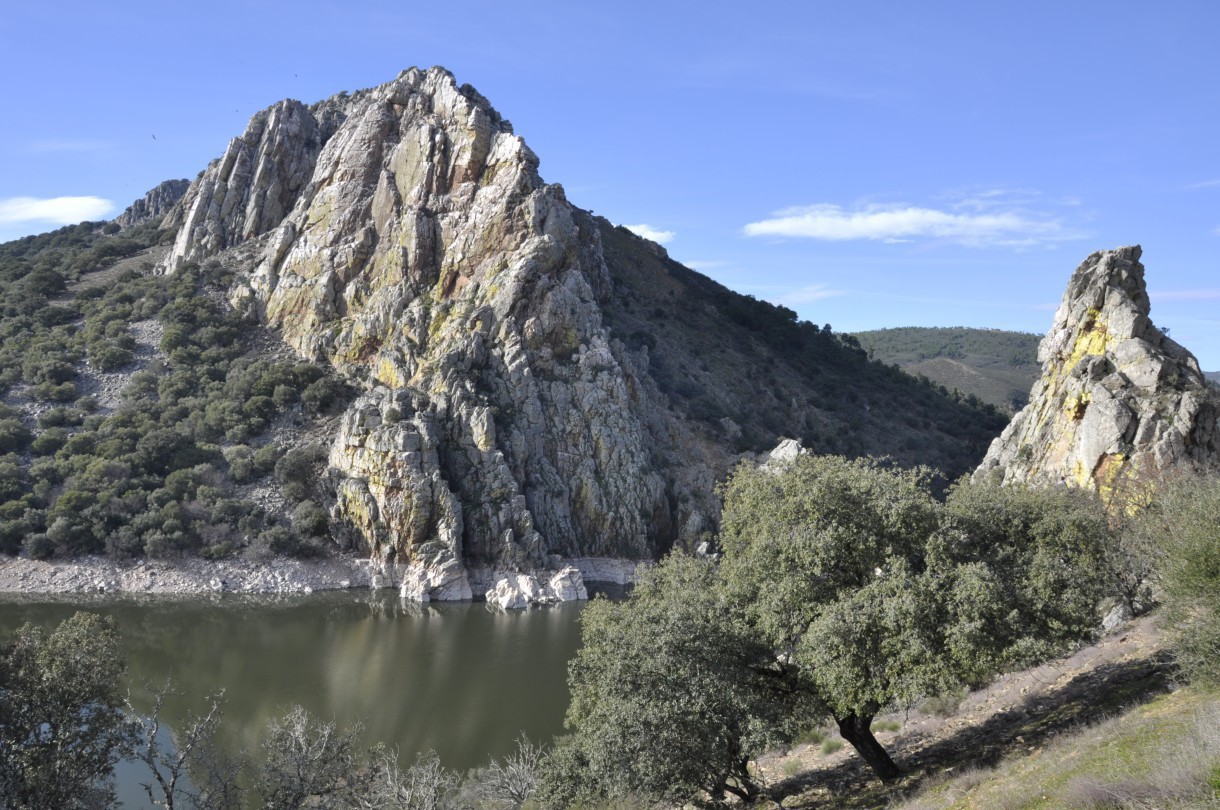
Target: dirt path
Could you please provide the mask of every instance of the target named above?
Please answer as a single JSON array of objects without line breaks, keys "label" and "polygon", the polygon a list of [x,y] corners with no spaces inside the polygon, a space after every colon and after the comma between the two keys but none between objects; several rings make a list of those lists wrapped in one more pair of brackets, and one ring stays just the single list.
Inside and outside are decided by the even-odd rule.
[{"label": "dirt path", "polygon": [[[875,735],[909,776],[894,788],[884,788],[849,746],[824,754],[822,744],[807,744],[759,760],[772,799],[787,808],[884,808],[895,799],[911,793],[925,776],[969,765],[991,766],[1007,755],[1036,752],[1054,735],[1113,713],[1169,689],[1169,666],[1157,615],[1128,623],[1093,646],[1036,668],[1003,676],[988,687],[969,694],[948,714],[943,702],[876,718],[881,727],[896,726],[897,731],[880,731]],[[838,734],[826,728],[826,740],[838,741]]]}]

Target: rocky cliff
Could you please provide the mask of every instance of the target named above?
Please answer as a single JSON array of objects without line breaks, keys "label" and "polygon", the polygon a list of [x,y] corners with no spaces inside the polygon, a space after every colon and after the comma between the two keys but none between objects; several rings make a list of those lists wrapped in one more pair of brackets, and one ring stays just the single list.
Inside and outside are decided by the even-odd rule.
[{"label": "rocky cliff", "polygon": [[483,97],[442,69],[406,71],[386,85],[309,106],[286,100],[255,116],[242,136],[194,182],[165,225],[180,228],[164,270],[215,258],[240,271],[231,301],[254,310],[302,356],[330,363],[365,390],[347,413],[329,451],[337,517],[356,530],[377,556],[413,567],[409,591],[424,598],[468,594],[467,568],[519,571],[560,570],[562,557],[653,558],[675,544],[692,546],[717,525],[714,483],[745,450],[772,446],[781,434],[799,435],[819,450],[898,453],[953,465],[977,460],[993,426],[992,419],[866,360],[862,351],[780,309],[737,295],[668,259],[663,250],[569,204],[561,187],[541,181],[538,159]]},{"label": "rocky cliff", "polygon": [[190,187],[190,181],[182,179],[164,181],[152,189],[142,198],[134,202],[122,213],[114,221],[124,229],[130,228],[149,220],[162,219],[169,213],[177,210],[177,205]]},{"label": "rocky cliff", "polygon": [[1031,391],[1029,402],[993,444],[974,477],[1000,474],[1003,481],[1062,482],[1096,489],[1108,498],[1120,484],[1171,469],[1220,462],[1220,397],[1207,384],[1193,355],[1152,324],[1139,246],[1093,253],[1075,270],[1051,328],[1038,349],[1043,374]]}]

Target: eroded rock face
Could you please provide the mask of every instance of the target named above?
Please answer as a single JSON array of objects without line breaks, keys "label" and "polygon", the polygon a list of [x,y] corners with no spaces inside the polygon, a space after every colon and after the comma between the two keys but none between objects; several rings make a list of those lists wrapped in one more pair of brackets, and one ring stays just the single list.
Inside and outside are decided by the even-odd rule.
[{"label": "eroded rock face", "polygon": [[328,101],[324,109],[312,109],[295,100],[284,100],[254,115],[242,136],[231,141],[223,156],[212,162],[188,190],[180,205],[164,220],[164,227],[179,227],[177,239],[164,263],[171,271],[187,261],[200,261],[242,241],[261,235],[282,223],[312,178],[318,153],[343,116]]},{"label": "eroded rock face", "polygon": [[283,102],[253,118],[248,129],[192,186],[181,207],[182,228],[165,268],[172,269],[264,234],[259,263],[232,295],[239,304],[253,304],[301,355],[328,361],[370,389],[347,412],[329,455],[337,480],[337,512],[357,527],[376,554],[426,568],[403,590],[417,596],[453,591],[430,574],[468,563],[509,571],[546,570],[552,555],[649,558],[658,544],[654,515],[668,512],[664,485],[651,460],[630,364],[614,351],[597,303],[609,285],[596,226],[568,203],[561,188],[539,180],[537,159],[482,97],[439,69],[405,71],[395,82],[323,105],[327,118],[297,102]]},{"label": "eroded rock face", "polygon": [[[912,404],[909,384],[876,374],[863,398],[850,389],[858,374],[869,374],[867,358],[823,330],[798,353],[772,327],[798,331],[795,314],[747,299],[668,259],[663,250],[569,204],[561,187],[542,182],[536,157],[483,97],[442,69],[408,70],[391,83],[310,106],[287,100],[253,117],[245,133],[197,179],[165,225],[181,227],[164,270],[217,257],[239,273],[231,302],[256,311],[302,356],[332,364],[363,392],[344,416],[328,454],[336,493],[335,516],[358,532],[386,572],[375,575],[392,584],[398,570],[408,597],[438,599],[494,590],[499,580],[525,575],[563,595],[581,592],[570,580],[552,584],[568,560],[652,560],[676,544],[692,550],[716,531],[720,509],[714,485],[750,449],[773,444],[782,430],[834,440],[840,452],[876,452],[900,431],[891,402],[932,415],[939,395],[928,389]],[[969,444],[968,468],[981,455],[987,435],[950,441],[956,455]],[[629,569],[599,564],[584,574],[629,578]],[[944,436],[928,428],[931,446]]]},{"label": "eroded rock face", "polygon": [[1038,349],[1044,373],[1031,392],[1030,401],[993,444],[974,478],[1000,474],[1004,482],[1066,483],[1096,489],[1108,498],[1125,482],[1179,467],[1216,464],[1220,459],[1220,397],[1208,387],[1192,354],[1152,325],[1139,246],[1093,253],[1074,272],[1051,328]]},{"label": "eroded rock face", "polygon": [[113,221],[125,229],[130,228],[146,221],[162,219],[170,212],[176,210],[176,206],[182,199],[190,186],[190,181],[183,179],[163,181],[152,189],[142,198],[134,202]]}]

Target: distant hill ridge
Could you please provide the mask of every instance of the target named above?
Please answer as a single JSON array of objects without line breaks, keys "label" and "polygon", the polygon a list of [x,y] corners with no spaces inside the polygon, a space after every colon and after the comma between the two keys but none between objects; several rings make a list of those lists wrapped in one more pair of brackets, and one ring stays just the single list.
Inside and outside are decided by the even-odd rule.
[{"label": "distant hill ridge", "polygon": [[972,395],[1011,414],[1024,406],[1031,386],[1041,373],[1036,354],[1041,335],[995,329],[956,327],[899,327],[853,333],[861,346],[877,361],[898,366],[909,374],[922,375],[935,383],[968,396]]}]

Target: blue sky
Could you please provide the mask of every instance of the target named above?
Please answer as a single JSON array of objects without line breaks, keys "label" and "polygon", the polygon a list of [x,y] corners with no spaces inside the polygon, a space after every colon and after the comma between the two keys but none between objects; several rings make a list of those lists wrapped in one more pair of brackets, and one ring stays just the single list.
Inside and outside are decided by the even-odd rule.
[{"label": "blue sky", "polygon": [[803,317],[844,331],[903,325],[969,325],[1044,332],[1074,267],[1095,249],[1142,243],[1155,322],[1196,353],[1205,369],[1220,369],[1220,89],[1220,5],[1213,2],[857,2],[645,3],[515,2],[283,2],[135,3],[12,4],[1,16],[0,240],[50,229],[63,220],[110,217],[164,178],[195,176],[260,109],[286,96],[309,101],[391,80],[403,67],[442,64],[485,94],[540,156],[543,178],[563,184],[572,201],[620,224],[650,228],[674,256],[737,290],[790,306]]}]

